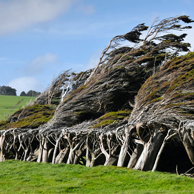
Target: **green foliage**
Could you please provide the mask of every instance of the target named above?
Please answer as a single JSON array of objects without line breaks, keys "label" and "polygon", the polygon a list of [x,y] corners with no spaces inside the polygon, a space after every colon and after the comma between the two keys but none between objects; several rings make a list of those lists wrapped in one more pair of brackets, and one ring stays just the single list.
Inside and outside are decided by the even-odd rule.
[{"label": "green foliage", "polygon": [[165,108],[178,107],[182,106],[180,105],[185,105],[187,103],[183,102],[181,103],[174,103],[166,105]]},{"label": "green foliage", "polygon": [[149,95],[147,95],[142,99],[141,104],[145,104],[144,103],[148,104],[158,101],[162,100],[162,96],[161,98],[159,94],[160,88],[159,86],[155,86],[155,88],[153,85],[153,88],[150,88],[150,92],[147,94]]},{"label": "green foliage", "polygon": [[175,89],[177,89],[177,88],[190,83],[194,82],[194,69],[192,69],[192,70],[185,73],[186,74],[181,75],[174,80],[171,84],[167,92],[168,93]]},{"label": "green foliage", "polygon": [[110,112],[105,114],[99,118],[100,122],[101,120],[110,119],[115,119],[113,120],[120,119],[118,120],[125,118],[127,115],[128,117],[131,112],[130,110],[122,110],[120,111],[114,112]]},{"label": "green foliage", "polygon": [[164,97],[160,97],[156,98],[150,101],[149,104],[155,102],[161,101],[163,98]]},{"label": "green foliage", "polygon": [[[166,96],[173,95],[170,97],[172,101],[176,99],[181,102],[182,101],[190,101],[194,99],[194,95],[193,92],[181,92],[186,88],[191,88],[193,87],[194,79],[194,52],[189,52],[187,55],[176,57],[171,60],[164,65],[161,70],[152,76],[144,83],[139,91],[139,96],[142,96],[140,104],[148,104],[162,100],[163,96],[168,97]],[[166,78],[166,80],[160,82],[156,80],[160,80],[162,76],[168,76],[166,75],[171,74],[172,79]],[[171,104],[167,105],[165,105],[165,108],[169,107],[173,107],[170,105],[175,103],[177,102],[172,102]]]},{"label": "green foliage", "polygon": [[131,112],[130,110],[120,110],[122,111],[113,112],[109,112],[105,114],[96,120],[99,122],[93,126],[93,128],[97,128],[106,126],[113,123],[115,121],[117,122],[122,120],[127,117],[128,117]]},{"label": "green foliage", "polygon": [[93,126],[92,128],[97,128],[104,127],[113,123],[115,120],[105,120],[101,121]]},{"label": "green foliage", "polygon": [[189,102],[190,100],[194,100],[194,93],[192,92],[181,93],[183,92],[181,91],[179,91],[175,93],[172,95],[173,101],[175,99],[179,99],[179,101],[185,101]]},{"label": "green foliage", "polygon": [[174,70],[184,66],[186,64],[192,63],[194,59],[194,52],[190,52],[187,54],[182,56],[176,57],[173,58],[164,65],[162,69],[168,69],[168,71],[172,71],[174,68]]},{"label": "green foliage", "polygon": [[22,118],[15,122],[8,123],[10,122],[7,121],[1,121],[0,124],[0,130],[12,128],[36,128],[43,124],[47,123],[53,116],[55,111],[55,106],[46,105],[42,105],[36,104],[37,105],[30,106],[26,108],[22,109],[18,110],[20,111],[15,112],[13,117],[15,117],[17,118],[20,114]]},{"label": "green foliage", "polygon": [[94,194],[99,193],[127,193],[166,193],[175,194],[184,193],[193,193],[194,187],[194,180],[183,176],[179,176],[172,174],[157,172],[145,172],[111,166],[100,166],[89,168],[79,165],[55,164],[54,165],[42,163],[14,161],[11,160],[0,163],[0,193],[8,194],[13,193],[43,193],[48,194],[55,193],[77,193],[75,194],[88,193]]},{"label": "green foliage", "polygon": [[[8,117],[7,116],[12,114],[16,111],[24,107],[25,105],[26,107],[26,104],[30,102],[30,101],[35,99],[35,97],[31,97],[17,96],[10,96],[0,95],[0,121],[3,120],[4,120]],[[15,105],[18,103],[18,104],[16,107]],[[20,103],[17,102],[21,101],[20,102]]]}]

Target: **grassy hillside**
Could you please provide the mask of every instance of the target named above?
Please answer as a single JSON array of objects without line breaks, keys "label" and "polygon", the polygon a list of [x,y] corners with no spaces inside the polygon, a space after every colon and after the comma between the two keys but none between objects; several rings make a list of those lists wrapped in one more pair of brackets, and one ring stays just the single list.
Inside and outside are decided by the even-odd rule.
[{"label": "grassy hillside", "polygon": [[0,121],[6,119],[8,116],[9,115],[13,114],[16,110],[23,108],[23,106],[24,106],[28,103],[29,103],[31,99],[33,100],[36,98],[34,97],[17,96],[10,96],[0,95]]},{"label": "grassy hillside", "polygon": [[110,166],[106,167],[104,166],[100,166],[89,168],[78,165],[56,164],[55,165],[42,163],[14,161],[11,160],[0,163],[0,193],[6,194],[7,193],[72,193],[110,193],[125,193],[129,194],[134,193],[136,194],[141,193],[177,193],[194,193],[194,180],[190,178],[165,173],[155,172],[145,172]]}]

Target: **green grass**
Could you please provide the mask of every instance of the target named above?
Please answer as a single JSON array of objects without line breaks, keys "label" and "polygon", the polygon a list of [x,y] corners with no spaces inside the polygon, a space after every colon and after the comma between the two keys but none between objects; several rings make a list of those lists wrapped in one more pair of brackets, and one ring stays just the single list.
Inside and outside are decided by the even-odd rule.
[{"label": "green grass", "polygon": [[[34,97],[18,96],[10,96],[0,95],[0,121],[6,119],[8,115],[10,115],[14,113],[16,111],[22,108],[32,99],[33,100],[36,98]],[[15,107],[14,106],[19,102],[20,101],[22,102],[20,103]],[[13,107],[15,108],[13,110]]]},{"label": "green grass", "polygon": [[153,193],[172,193],[194,193],[194,179],[167,173],[155,172],[144,172],[111,166],[108,167],[100,166],[89,168],[78,165],[56,164],[55,165],[42,163],[41,164],[34,162],[23,162],[10,160],[0,163],[0,193],[4,194],[9,193],[47,193],[45,194],[54,193],[88,193],[103,193],[107,194],[120,193],[127,194],[136,193],[134,194],[142,193],[146,194]]}]

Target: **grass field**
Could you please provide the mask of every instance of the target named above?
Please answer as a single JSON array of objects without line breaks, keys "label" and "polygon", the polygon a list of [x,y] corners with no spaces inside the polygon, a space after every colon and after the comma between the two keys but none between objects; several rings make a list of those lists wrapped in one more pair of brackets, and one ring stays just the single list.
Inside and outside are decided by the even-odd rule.
[{"label": "grass field", "polygon": [[101,194],[103,193],[108,194],[120,193],[124,194],[141,193],[147,194],[164,193],[176,194],[183,193],[194,193],[194,180],[190,178],[185,177],[172,174],[156,172],[144,172],[111,166],[106,167],[100,166],[89,168],[78,165],[56,164],[55,165],[42,163],[41,164],[34,162],[24,162],[11,160],[0,163],[0,193],[4,194],[17,193],[43,193],[47,194],[56,193],[74,193],[78,194],[81,193],[86,194],[90,193]]},{"label": "grass field", "polygon": [[13,114],[16,110],[23,108],[26,104],[30,102],[31,98],[33,100],[36,98],[34,97],[15,96],[10,96],[0,95],[0,121],[6,119],[8,116],[9,115]]}]

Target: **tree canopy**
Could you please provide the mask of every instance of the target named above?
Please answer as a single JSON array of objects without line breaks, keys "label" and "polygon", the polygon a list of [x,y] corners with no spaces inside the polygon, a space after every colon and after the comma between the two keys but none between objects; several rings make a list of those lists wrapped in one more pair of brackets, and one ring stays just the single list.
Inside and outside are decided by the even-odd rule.
[{"label": "tree canopy", "polygon": [[[33,106],[26,109],[22,109],[15,114],[17,129],[2,130],[0,134],[0,146],[5,148],[0,150],[0,160],[2,161],[6,158],[13,158],[30,161],[59,163],[64,162],[68,164],[83,164],[87,166],[102,165],[116,165],[141,170],[154,170],[158,169],[169,170],[165,164],[171,156],[176,157],[176,161],[172,157],[170,171],[176,171],[175,166],[179,165],[182,173],[194,164],[194,155],[193,151],[194,145],[194,110],[193,106],[194,96],[193,90],[194,82],[194,53],[188,51],[191,44],[183,42],[187,33],[180,34],[176,32],[190,29],[190,26],[184,25],[193,22],[188,16],[183,15],[162,20],[156,19],[149,28],[143,23],[138,25],[126,34],[113,37],[110,41],[108,47],[104,49],[96,68],[84,72],[74,73],[69,70],[64,72],[54,79],[51,84],[35,101]],[[36,122],[35,129],[31,130],[33,123],[21,129],[17,126],[25,121],[25,116],[28,122],[32,110],[37,111],[33,121],[42,120],[42,115],[50,119],[48,123]],[[128,41],[135,46],[119,46],[120,41]],[[54,116],[47,113],[56,106]],[[39,114],[37,110],[37,103],[40,109],[47,109]],[[184,56],[177,56],[183,52],[189,52]],[[10,126],[8,120],[5,126]],[[143,32],[147,32],[144,37]]]}]

